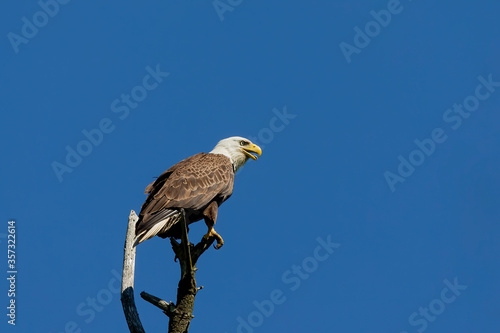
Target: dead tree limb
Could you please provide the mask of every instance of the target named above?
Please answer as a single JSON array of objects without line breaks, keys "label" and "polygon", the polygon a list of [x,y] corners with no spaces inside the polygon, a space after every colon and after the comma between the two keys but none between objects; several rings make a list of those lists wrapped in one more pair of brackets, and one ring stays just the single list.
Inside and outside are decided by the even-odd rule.
[{"label": "dead tree limb", "polygon": [[[177,242],[175,239],[171,238],[171,244],[175,254],[175,258],[179,260],[181,271],[181,278],[178,285],[177,294],[177,303],[167,302],[155,296],[149,294],[143,291],[140,296],[150,303],[162,310],[164,314],[169,317],[169,333],[188,333],[190,323],[193,316],[194,301],[197,292],[204,287],[198,287],[195,280],[196,264],[199,258],[213,243],[215,239],[213,238],[208,239],[204,238],[195,246],[189,242],[187,228],[188,222],[183,208],[181,211],[183,218],[181,221],[181,243]],[[135,304],[133,292],[135,257],[135,248],[133,245],[135,234],[135,224],[138,218],[133,210],[130,215],[124,254],[124,266],[122,280],[122,304],[129,328],[131,333],[144,333]]]},{"label": "dead tree limb", "polygon": [[196,247],[189,243],[187,231],[188,222],[184,210],[182,210],[183,217],[182,221],[181,230],[182,234],[181,239],[181,244],[171,238],[171,243],[176,256],[179,260],[181,271],[181,278],[178,285],[176,308],[173,315],[170,316],[169,327],[169,333],[183,333],[188,332],[190,323],[193,316],[194,301],[198,290],[195,279],[196,263],[201,254],[210,247],[214,239],[209,240],[204,238]]},{"label": "dead tree limb", "polygon": [[125,316],[131,333],[145,333],[136,308],[134,297],[134,282],[135,264],[136,248],[133,246],[135,237],[135,225],[138,219],[136,213],[132,209],[129,218],[124,249],[124,254],[122,278],[121,293],[121,300]]}]

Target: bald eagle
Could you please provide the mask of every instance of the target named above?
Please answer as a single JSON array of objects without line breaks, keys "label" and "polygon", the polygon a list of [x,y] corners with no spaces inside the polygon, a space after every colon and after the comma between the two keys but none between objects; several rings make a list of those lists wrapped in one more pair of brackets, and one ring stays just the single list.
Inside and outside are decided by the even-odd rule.
[{"label": "bald eagle", "polygon": [[145,193],[149,194],[141,209],[136,227],[136,245],[157,235],[163,238],[171,237],[180,238],[180,223],[182,216],[180,209],[184,208],[188,224],[204,219],[209,231],[203,238],[215,238],[217,242],[216,248],[219,249],[224,243],[222,237],[215,231],[214,226],[216,222],[219,206],[232,195],[235,173],[250,159],[256,160],[262,153],[261,148],[247,139],[240,137],[231,137],[220,141],[210,153],[200,153],[192,156],[172,166],[146,187]]}]

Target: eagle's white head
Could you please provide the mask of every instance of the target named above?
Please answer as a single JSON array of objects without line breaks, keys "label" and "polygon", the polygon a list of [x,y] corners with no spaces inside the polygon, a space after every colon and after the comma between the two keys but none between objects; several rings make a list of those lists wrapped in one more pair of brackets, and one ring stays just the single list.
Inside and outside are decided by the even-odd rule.
[{"label": "eagle's white head", "polygon": [[[231,160],[235,172],[247,162],[250,158],[254,160],[261,156],[262,152],[261,148],[253,143],[249,140],[245,138],[236,136],[221,140],[210,153],[215,154],[221,154],[227,156]],[[259,156],[255,156],[255,154]]]}]

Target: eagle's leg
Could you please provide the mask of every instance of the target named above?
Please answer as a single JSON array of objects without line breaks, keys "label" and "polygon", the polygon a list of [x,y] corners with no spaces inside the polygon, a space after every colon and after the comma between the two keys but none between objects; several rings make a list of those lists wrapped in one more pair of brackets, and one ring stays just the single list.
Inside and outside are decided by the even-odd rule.
[{"label": "eagle's leg", "polygon": [[217,233],[213,227],[213,225],[209,225],[207,222],[208,230],[207,234],[206,234],[202,237],[206,239],[215,238],[217,241],[217,245],[213,246],[217,249],[220,249],[224,243],[224,242],[221,236]]},{"label": "eagle's leg", "polygon": [[215,231],[214,226],[216,222],[217,219],[218,205],[216,202],[212,202],[204,211],[203,213],[205,222],[208,228],[208,232],[202,237],[205,239],[215,238],[217,240],[217,244],[215,247],[216,249],[220,249],[224,243],[224,242],[221,236]]}]

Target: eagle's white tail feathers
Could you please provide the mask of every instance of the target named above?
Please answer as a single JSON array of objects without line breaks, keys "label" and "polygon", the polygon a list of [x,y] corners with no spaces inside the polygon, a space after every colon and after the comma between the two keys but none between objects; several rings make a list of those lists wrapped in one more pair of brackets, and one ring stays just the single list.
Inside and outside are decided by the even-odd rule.
[{"label": "eagle's white tail feathers", "polygon": [[177,211],[172,211],[172,214],[170,214],[166,217],[160,221],[159,221],[149,229],[144,231],[137,235],[134,245],[135,246],[142,242],[151,238],[157,235],[168,231],[173,225],[181,220],[181,213]]}]

